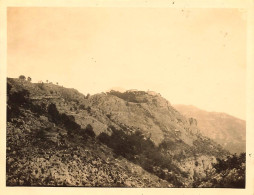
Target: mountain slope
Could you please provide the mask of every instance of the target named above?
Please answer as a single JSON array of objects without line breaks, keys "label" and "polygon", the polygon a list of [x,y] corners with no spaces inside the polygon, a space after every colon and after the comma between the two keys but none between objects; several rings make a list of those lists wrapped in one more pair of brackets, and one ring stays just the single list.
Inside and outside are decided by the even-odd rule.
[{"label": "mountain slope", "polygon": [[238,153],[245,152],[246,148],[246,125],[245,121],[234,117],[224,113],[210,112],[205,111],[197,108],[193,106],[179,105],[174,105],[175,108],[187,117],[192,117],[197,119],[198,123],[197,125],[200,130],[202,134],[214,140],[220,144],[232,153]]},{"label": "mountain slope", "polygon": [[202,178],[206,178],[207,174],[212,167],[212,163],[216,163],[216,158],[225,158],[229,153],[220,146],[210,139],[202,135],[195,119],[185,117],[171,106],[169,102],[158,94],[153,92],[135,91],[127,91],[123,93],[113,91],[89,96],[85,96],[74,89],[69,89],[56,85],[44,83],[33,83],[19,79],[7,79],[7,185],[68,186],[118,186],[141,187],[192,187],[194,182]]},{"label": "mountain slope", "polygon": [[6,173],[6,182],[7,186],[77,186],[118,187],[173,187],[172,184],[146,171],[139,166],[131,162],[120,156],[116,156],[112,150],[95,139],[93,131],[89,128],[82,129],[73,119],[72,115],[60,114],[56,109],[55,104],[60,105],[67,108],[73,106],[74,102],[68,102],[70,95],[75,101],[84,96],[73,89],[67,89],[51,84],[34,84],[24,81],[20,81],[16,79],[8,79],[7,94],[8,92],[7,117],[7,140]]}]

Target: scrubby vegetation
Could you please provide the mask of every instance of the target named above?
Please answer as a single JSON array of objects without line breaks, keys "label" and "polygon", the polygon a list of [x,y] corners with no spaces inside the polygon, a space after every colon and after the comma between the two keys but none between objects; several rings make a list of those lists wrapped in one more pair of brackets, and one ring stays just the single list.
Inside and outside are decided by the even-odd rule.
[{"label": "scrubby vegetation", "polygon": [[[180,170],[177,166],[172,163],[172,156],[168,155],[165,155],[161,152],[159,147],[156,147],[150,139],[147,139],[143,136],[141,131],[137,131],[130,135],[126,134],[122,131],[118,130],[113,127],[110,127],[114,133],[110,136],[104,133],[101,134],[98,138],[101,142],[112,148],[117,155],[120,155],[129,160],[139,165],[149,172],[154,174],[161,178],[166,180],[178,187],[184,187],[183,183],[180,180],[181,177],[187,177],[188,174]],[[169,170],[174,171],[170,173],[163,170]]]},{"label": "scrubby vegetation", "polygon": [[220,159],[218,158],[216,163],[213,164],[213,169],[211,169],[209,173],[205,179],[197,180],[194,184],[194,186],[199,187],[212,187],[233,188],[245,188],[245,180],[246,158],[246,153],[242,153],[238,155],[237,154],[231,155],[224,159]]},{"label": "scrubby vegetation", "polygon": [[[211,140],[191,131],[190,125],[184,117],[170,106],[165,99],[157,97],[155,102],[153,96],[148,95],[144,92],[130,92],[125,93],[113,92],[106,94],[89,95],[85,96],[74,89],[69,89],[49,83],[32,83],[22,78],[18,79],[8,79],[7,86],[7,149],[6,164],[7,178],[6,182],[8,186],[22,185],[27,186],[102,186],[153,187],[235,187],[240,188],[244,187],[245,177],[245,160],[244,155],[236,155],[230,156],[228,152]],[[212,162],[212,158],[217,158],[216,162]]]},{"label": "scrubby vegetation", "polygon": [[111,91],[107,93],[113,95],[114,95],[128,102],[139,103],[144,103],[148,101],[145,99],[140,100],[136,94],[146,94],[146,92],[138,91],[133,91],[135,92],[129,91],[127,91],[122,93],[117,91],[111,90]]},{"label": "scrubby vegetation", "polygon": [[8,82],[8,111],[7,134],[7,147],[6,166],[7,176],[6,184],[9,186],[94,186],[101,187],[105,186],[118,187],[122,186],[137,187],[168,187],[170,184],[146,172],[135,165],[122,158],[115,157],[113,152],[108,148],[96,141],[95,134],[91,125],[89,124],[83,129],[80,125],[76,123],[74,117],[64,113],[60,113],[56,106],[53,102],[48,101],[44,103],[36,104],[32,103],[31,98],[31,94],[23,88],[18,89],[14,82]]}]

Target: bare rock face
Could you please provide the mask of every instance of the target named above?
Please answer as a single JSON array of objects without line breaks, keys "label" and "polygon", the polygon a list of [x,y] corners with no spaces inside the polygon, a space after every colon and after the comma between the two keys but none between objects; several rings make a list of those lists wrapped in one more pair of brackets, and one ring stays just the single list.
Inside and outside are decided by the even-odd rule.
[{"label": "bare rock face", "polygon": [[[151,135],[151,140],[158,146],[168,136],[176,137],[174,139],[182,139],[186,141],[186,143],[192,145],[191,139],[188,139],[188,136],[192,136],[186,129],[190,129],[190,124],[187,123],[187,119],[174,109],[166,99],[162,98],[159,94],[154,93],[148,93],[141,91],[127,91],[123,93],[112,91],[104,95],[96,95],[91,97],[89,101],[92,107],[105,114],[110,118],[109,125],[114,125],[119,126],[124,125],[128,129],[133,132],[137,130],[141,131],[146,135]],[[174,133],[176,128],[179,132],[178,134]]]}]

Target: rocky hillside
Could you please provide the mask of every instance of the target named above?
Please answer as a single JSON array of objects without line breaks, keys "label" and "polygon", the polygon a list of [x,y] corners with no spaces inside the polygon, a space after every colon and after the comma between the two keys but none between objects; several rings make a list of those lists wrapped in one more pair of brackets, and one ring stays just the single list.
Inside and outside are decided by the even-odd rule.
[{"label": "rocky hillside", "polygon": [[[139,166],[129,161],[121,156],[117,156],[111,148],[109,148],[94,138],[94,134],[90,125],[83,130],[74,120],[75,112],[71,110],[75,108],[75,101],[80,98],[86,98],[73,89],[67,89],[51,84],[33,84],[26,81],[22,81],[15,79],[8,79],[7,87],[8,93],[7,118],[7,146],[6,167],[7,175],[6,182],[7,186],[77,186],[118,187],[122,186],[131,187],[172,187],[173,185],[157,176],[146,171]],[[61,106],[65,109],[69,109],[68,115],[57,111],[55,105]],[[70,93],[74,101],[69,101]]]},{"label": "rocky hillside", "polygon": [[187,187],[198,186],[197,182],[205,178],[218,158],[225,158],[229,153],[209,138],[202,135],[200,130],[197,126],[197,121],[193,118],[186,118],[171,106],[169,102],[158,94],[153,92],[135,91],[127,91],[123,93],[113,91],[89,96],[85,96],[74,89],[69,89],[49,83],[32,83],[23,79],[7,79],[7,86],[7,185],[62,186],[116,186],[139,187]]},{"label": "rocky hillside", "polygon": [[245,121],[229,115],[224,113],[210,112],[205,111],[197,108],[193,106],[179,105],[174,105],[175,108],[182,113],[185,117],[195,117],[198,121],[197,127],[200,129],[202,134],[214,140],[232,153],[240,153],[246,151],[246,123]]}]

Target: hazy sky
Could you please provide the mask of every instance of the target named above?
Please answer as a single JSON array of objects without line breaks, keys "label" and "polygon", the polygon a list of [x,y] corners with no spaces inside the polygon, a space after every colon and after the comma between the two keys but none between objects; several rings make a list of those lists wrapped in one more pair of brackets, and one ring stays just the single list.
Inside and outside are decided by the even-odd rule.
[{"label": "hazy sky", "polygon": [[80,92],[94,94],[116,87],[127,89],[152,90],[158,92],[173,104],[190,104],[209,111],[225,112],[245,120],[245,85],[246,63],[246,21],[240,9],[186,9],[164,8],[8,8],[8,77],[17,77],[22,74],[26,76],[31,76],[33,81],[46,80],[57,82],[64,86],[78,89]]}]

